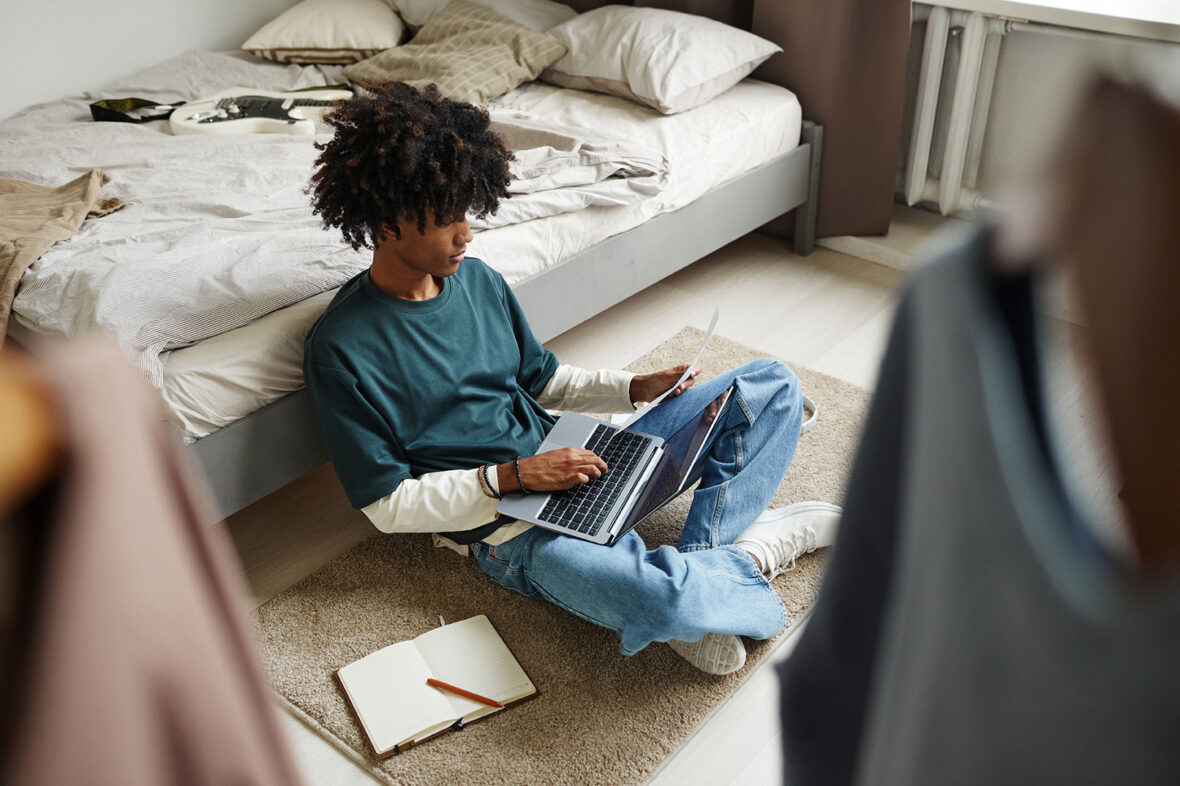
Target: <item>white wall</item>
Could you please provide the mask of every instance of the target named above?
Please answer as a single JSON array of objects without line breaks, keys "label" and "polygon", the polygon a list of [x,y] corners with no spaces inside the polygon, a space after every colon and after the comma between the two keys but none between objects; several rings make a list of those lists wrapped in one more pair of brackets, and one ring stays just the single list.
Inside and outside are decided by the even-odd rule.
[{"label": "white wall", "polygon": [[1154,82],[1180,73],[1180,44],[1136,38],[1052,28],[1032,29],[1018,27],[1006,35],[1001,46],[993,97],[983,144],[979,183],[981,191],[1000,196],[1009,188],[1019,186],[1024,178],[1034,176],[1038,164],[1048,156],[1059,138],[1068,132],[1068,125],[1086,88],[1099,72],[1137,81],[1147,78]]},{"label": "white wall", "polygon": [[0,119],[26,106],[98,87],[188,49],[235,49],[260,26],[294,4],[295,0],[0,0]]}]

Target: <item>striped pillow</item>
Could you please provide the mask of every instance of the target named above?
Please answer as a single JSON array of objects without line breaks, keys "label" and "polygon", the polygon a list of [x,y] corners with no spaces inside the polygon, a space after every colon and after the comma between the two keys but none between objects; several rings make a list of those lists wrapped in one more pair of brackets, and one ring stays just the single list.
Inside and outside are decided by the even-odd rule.
[{"label": "striped pillow", "polygon": [[399,44],[406,29],[401,20],[384,0],[304,0],[277,17],[253,34],[241,47],[246,52],[275,61],[295,63],[355,63]]},{"label": "striped pillow", "polygon": [[364,86],[389,81],[403,81],[420,88],[434,82],[443,95],[452,99],[474,103],[484,103],[535,77],[565,54],[565,47],[551,38],[506,18],[482,6],[463,0],[454,0],[427,22],[410,42],[350,66],[343,71],[347,78]]}]

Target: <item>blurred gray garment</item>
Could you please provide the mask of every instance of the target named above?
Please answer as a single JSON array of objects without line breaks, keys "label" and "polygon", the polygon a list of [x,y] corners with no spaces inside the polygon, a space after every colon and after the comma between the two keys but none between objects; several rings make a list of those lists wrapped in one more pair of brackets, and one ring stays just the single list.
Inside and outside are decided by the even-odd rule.
[{"label": "blurred gray garment", "polygon": [[5,784],[118,784],[122,786],[158,786],[162,784],[293,784],[299,781],[246,619],[244,580],[223,531],[215,529],[212,508],[159,415],[157,397],[112,344],[95,340],[41,348],[34,354],[54,383],[63,410],[66,456],[57,479],[16,515],[0,522],[23,548],[15,621],[7,642],[0,779]]},{"label": "blurred gray garment", "polygon": [[913,276],[900,302],[871,411],[851,476],[841,528],[820,598],[794,652],[781,666],[785,779],[793,786],[813,784],[1179,783],[1180,678],[1180,577],[1170,575],[1149,583],[1107,558],[1062,490],[1046,441],[1032,277],[993,277],[987,262],[991,230],[979,230]]}]

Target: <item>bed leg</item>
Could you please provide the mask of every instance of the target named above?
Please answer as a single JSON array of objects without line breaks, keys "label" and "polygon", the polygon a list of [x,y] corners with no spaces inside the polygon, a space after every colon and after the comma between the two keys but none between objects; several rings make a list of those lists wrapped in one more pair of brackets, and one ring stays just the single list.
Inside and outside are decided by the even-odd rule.
[{"label": "bed leg", "polygon": [[796,208],[793,245],[796,253],[807,257],[814,250],[817,212],[820,165],[823,143],[823,126],[810,121],[804,121],[800,139],[811,146],[808,195],[807,201]]}]

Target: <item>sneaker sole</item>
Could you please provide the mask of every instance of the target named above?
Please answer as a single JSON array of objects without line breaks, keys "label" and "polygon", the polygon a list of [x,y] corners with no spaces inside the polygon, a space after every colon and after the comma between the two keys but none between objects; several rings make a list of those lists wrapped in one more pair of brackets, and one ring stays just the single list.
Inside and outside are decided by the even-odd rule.
[{"label": "sneaker sole", "polygon": [[707,634],[702,640],[690,642],[674,639],[667,642],[670,648],[696,668],[707,673],[720,676],[735,672],[745,665],[746,652],[741,640],[737,639],[737,648],[733,647],[728,634]]},{"label": "sneaker sole", "polygon": [[787,517],[803,511],[822,511],[831,512],[842,515],[843,511],[842,507],[834,504],[816,501],[798,502],[782,508],[765,510],[756,521],[773,521]]}]

